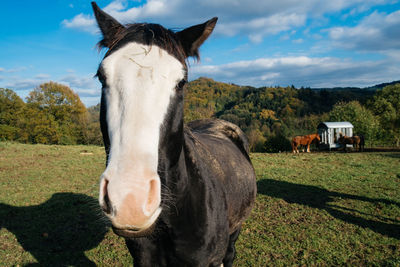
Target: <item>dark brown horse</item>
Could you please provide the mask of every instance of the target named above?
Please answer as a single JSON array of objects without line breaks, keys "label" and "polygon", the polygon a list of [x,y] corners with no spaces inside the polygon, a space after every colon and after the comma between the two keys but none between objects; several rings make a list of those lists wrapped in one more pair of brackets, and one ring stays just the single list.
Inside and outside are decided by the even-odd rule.
[{"label": "dark brown horse", "polygon": [[138,23],[124,26],[93,3],[94,13],[103,36],[100,45],[108,50],[98,69],[97,76],[102,84],[100,121],[107,157],[107,167],[101,177],[99,201],[104,213],[110,220],[115,233],[125,238],[127,246],[134,260],[134,267],[151,267],[156,266],[203,267],[232,266],[235,255],[235,244],[243,222],[249,215],[256,197],[256,176],[249,156],[248,139],[238,126],[222,120],[199,120],[184,125],[184,95],[187,85],[188,70],[186,62],[188,57],[199,57],[199,48],[212,32],[217,22],[217,17],[175,33],[157,24]]},{"label": "dark brown horse", "polygon": [[363,135],[355,135],[351,137],[340,134],[338,139],[339,143],[340,144],[344,146],[344,149],[347,153],[347,144],[349,144],[353,145],[353,147],[357,149],[358,147],[358,151],[363,151],[364,149],[365,142],[364,137]]},{"label": "dark brown horse", "polygon": [[295,153],[299,153],[298,148],[299,144],[300,145],[306,146],[306,152],[310,152],[310,146],[312,143],[319,144],[320,140],[321,140],[319,135],[318,133],[314,133],[316,134],[312,134],[303,136],[296,136],[293,138],[291,143],[292,147],[292,152]]}]

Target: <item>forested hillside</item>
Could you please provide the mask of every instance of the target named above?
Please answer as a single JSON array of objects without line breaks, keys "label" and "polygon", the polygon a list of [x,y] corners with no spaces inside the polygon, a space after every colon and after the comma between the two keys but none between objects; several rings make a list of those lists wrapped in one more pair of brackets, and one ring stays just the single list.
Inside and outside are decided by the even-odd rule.
[{"label": "forested hillside", "polygon": [[[185,92],[185,121],[213,117],[230,121],[240,126],[249,138],[251,150],[261,152],[272,152],[290,150],[289,140],[294,136],[316,132],[317,125],[323,121],[350,121],[355,127],[356,133],[365,135],[368,145],[400,145],[400,83],[395,82],[378,85],[368,88],[320,88],[316,89],[287,87],[265,87],[257,88],[217,82],[208,78],[200,78],[189,83]],[[60,84],[51,82],[40,85],[32,91],[25,102],[10,89],[0,89],[0,139],[11,140],[27,143],[66,144],[103,144],[99,127],[99,105],[86,109],[72,89]]]},{"label": "forested hillside", "polygon": [[[289,149],[289,139],[294,136],[316,132],[317,126],[321,121],[337,121],[344,120],[352,122],[355,127],[355,132],[363,134],[367,137],[369,144],[389,144],[398,141],[393,133],[378,133],[379,123],[379,112],[374,99],[379,98],[383,90],[381,86],[366,88],[320,88],[316,89],[304,88],[297,89],[293,87],[265,87],[257,88],[246,86],[246,87],[217,82],[207,78],[200,78],[188,84],[185,99],[185,121],[199,118],[214,117],[230,121],[240,126],[248,135],[252,151],[280,151]],[[400,88],[396,83],[386,84],[385,91],[399,92]],[[387,99],[392,98],[393,107],[400,99],[396,99],[395,93]],[[399,117],[393,113],[392,118]]]}]

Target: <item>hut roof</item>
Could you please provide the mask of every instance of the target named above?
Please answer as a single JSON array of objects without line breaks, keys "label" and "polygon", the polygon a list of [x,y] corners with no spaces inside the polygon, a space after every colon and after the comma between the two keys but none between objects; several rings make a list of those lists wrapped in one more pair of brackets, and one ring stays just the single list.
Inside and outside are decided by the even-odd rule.
[{"label": "hut roof", "polygon": [[317,128],[319,129],[320,128],[351,128],[355,127],[349,122],[321,122],[318,126]]}]

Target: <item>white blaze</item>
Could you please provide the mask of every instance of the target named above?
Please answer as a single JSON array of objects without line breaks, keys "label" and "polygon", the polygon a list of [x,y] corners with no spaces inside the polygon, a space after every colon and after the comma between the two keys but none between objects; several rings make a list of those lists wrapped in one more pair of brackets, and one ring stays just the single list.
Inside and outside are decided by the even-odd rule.
[{"label": "white blaze", "polygon": [[[108,188],[108,194],[114,206],[119,207],[128,193],[146,190],[144,178],[155,177],[159,180],[157,173],[160,128],[165,118],[171,97],[174,96],[177,83],[184,78],[185,73],[183,64],[172,55],[155,45],[149,46],[136,43],[129,43],[103,60],[102,65],[106,78],[105,95],[107,106],[107,117],[108,131],[111,145],[110,150],[108,166],[103,175],[110,181]],[[102,191],[99,198],[102,199]]]}]

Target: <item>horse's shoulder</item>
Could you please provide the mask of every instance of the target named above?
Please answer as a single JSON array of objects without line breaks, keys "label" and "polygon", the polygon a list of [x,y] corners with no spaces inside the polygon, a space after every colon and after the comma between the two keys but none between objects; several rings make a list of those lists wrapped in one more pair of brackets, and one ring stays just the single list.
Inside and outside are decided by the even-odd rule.
[{"label": "horse's shoulder", "polygon": [[204,135],[221,139],[228,140],[235,144],[239,149],[248,154],[249,152],[249,143],[247,138],[243,131],[236,125],[227,121],[222,120],[218,119],[203,119],[190,122],[185,126],[185,135],[189,135],[193,138],[193,135]]}]

